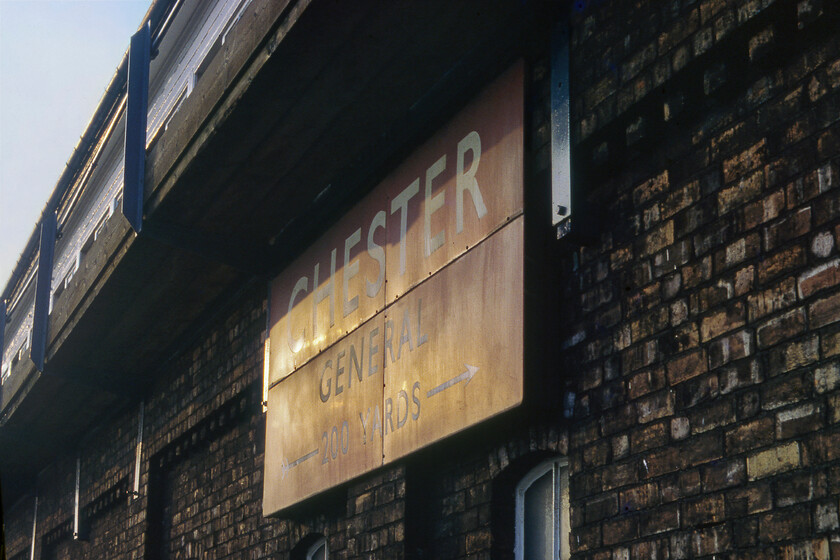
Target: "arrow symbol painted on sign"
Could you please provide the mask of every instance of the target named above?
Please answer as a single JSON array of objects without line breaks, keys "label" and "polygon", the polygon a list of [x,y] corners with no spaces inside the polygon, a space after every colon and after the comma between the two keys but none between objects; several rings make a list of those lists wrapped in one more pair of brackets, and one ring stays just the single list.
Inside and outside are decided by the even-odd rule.
[{"label": "arrow symbol painted on sign", "polygon": [[297,459],[291,463],[286,463],[285,458],[281,467],[282,469],[282,479],[284,479],[288,471],[302,463],[307,460],[317,455],[319,450],[320,449],[316,449],[312,451]]},{"label": "arrow symbol painted on sign", "polygon": [[427,398],[434,396],[434,395],[443,391],[463,381],[466,381],[465,386],[469,383],[479,368],[475,366],[464,364],[467,369],[457,376],[435,387],[427,392]]}]

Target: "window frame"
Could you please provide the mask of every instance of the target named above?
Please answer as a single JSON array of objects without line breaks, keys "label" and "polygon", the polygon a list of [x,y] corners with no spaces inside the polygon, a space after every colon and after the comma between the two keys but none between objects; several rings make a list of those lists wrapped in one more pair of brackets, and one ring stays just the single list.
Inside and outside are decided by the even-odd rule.
[{"label": "window frame", "polygon": [[305,556],[305,560],[311,560],[314,558],[314,554],[323,546],[325,555],[325,558],[329,559],[329,549],[326,538],[325,536],[320,536],[307,550]]},{"label": "window frame", "polygon": [[570,527],[568,459],[560,457],[556,457],[539,463],[520,479],[515,488],[515,513],[514,554],[516,560],[525,560],[524,539],[525,512],[524,501],[525,493],[535,482],[547,473],[551,472],[553,481],[553,550],[553,558],[564,560],[570,558],[570,547],[569,543]]}]

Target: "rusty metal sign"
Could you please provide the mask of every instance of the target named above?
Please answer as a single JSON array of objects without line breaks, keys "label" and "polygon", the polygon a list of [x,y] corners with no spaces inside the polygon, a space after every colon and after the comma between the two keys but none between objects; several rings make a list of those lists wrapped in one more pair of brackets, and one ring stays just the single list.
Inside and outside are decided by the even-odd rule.
[{"label": "rusty metal sign", "polygon": [[386,353],[385,384],[385,433],[390,428],[394,435],[384,439],[384,455],[387,463],[520,404],[522,399],[523,357],[523,276],[524,218],[520,217],[386,309],[386,333],[388,322],[393,324],[395,353]]},{"label": "rusty metal sign", "polygon": [[270,514],[520,404],[522,393],[523,250],[523,63],[510,69],[410,157],[272,283],[264,514]]},{"label": "rusty metal sign", "polygon": [[512,222],[295,372],[270,389],[268,405],[264,510],[268,515],[321,491],[346,481],[520,404],[522,399],[523,351],[523,258],[524,216]]},{"label": "rusty metal sign", "polygon": [[334,225],[273,282],[271,305],[270,384],[278,382],[367,320],[390,303],[521,213],[523,208],[523,63],[519,63],[502,76],[440,131],[418,149],[359,204]]},{"label": "rusty metal sign", "polygon": [[266,438],[266,465],[263,508],[266,515],[382,465],[382,427],[380,414],[383,391],[383,356],[384,315],[380,314],[269,390]]}]

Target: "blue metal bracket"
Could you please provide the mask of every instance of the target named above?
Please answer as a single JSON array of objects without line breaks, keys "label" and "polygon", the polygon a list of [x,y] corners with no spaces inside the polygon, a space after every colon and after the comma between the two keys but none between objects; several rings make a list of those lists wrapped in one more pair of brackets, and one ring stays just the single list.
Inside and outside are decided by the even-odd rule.
[{"label": "blue metal bracket", "polygon": [[136,233],[140,233],[142,228],[145,169],[147,116],[151,44],[151,32],[148,22],[131,38],[129,51],[126,116],[124,181],[122,211]]},{"label": "blue metal bracket", "polygon": [[41,229],[36,286],[32,338],[32,342],[30,350],[30,357],[38,370],[43,373],[46,353],[50,302],[54,252],[56,236],[56,215],[54,211],[47,211],[41,224]]}]

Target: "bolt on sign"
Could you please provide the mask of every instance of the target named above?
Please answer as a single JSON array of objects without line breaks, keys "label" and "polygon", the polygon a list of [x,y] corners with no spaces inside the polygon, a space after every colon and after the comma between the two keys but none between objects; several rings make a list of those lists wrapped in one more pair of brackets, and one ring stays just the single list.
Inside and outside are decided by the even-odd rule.
[{"label": "bolt on sign", "polygon": [[269,515],[519,405],[522,401],[524,264],[523,169],[524,64],[520,61],[494,82],[404,162],[272,282],[270,321],[264,513]]}]

